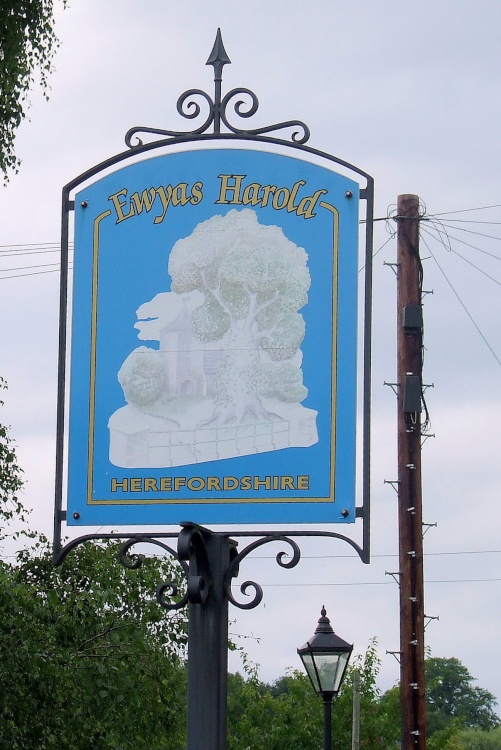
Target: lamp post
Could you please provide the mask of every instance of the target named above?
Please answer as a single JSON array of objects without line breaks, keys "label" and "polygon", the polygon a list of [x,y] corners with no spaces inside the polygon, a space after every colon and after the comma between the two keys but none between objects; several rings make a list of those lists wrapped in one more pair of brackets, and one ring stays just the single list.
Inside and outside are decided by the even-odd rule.
[{"label": "lamp post", "polygon": [[324,750],[331,750],[332,746],[331,725],[331,711],[333,699],[339,692],[353,647],[334,633],[329,619],[326,615],[325,607],[322,607],[321,616],[314,634],[302,647],[297,650],[316,693],[322,697],[324,708]]}]

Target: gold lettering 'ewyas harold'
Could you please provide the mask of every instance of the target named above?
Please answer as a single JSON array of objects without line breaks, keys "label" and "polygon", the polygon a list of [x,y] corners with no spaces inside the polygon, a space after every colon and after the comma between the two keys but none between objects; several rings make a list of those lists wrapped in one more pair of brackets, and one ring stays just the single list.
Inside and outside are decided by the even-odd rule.
[{"label": "gold lettering 'ewyas harold'", "polygon": [[[246,174],[220,174],[215,204],[259,208],[271,208],[278,211],[284,210],[288,213],[294,213],[299,217],[310,219],[316,216],[316,208],[322,196],[329,192],[325,189],[319,189],[311,193],[305,180],[299,180],[289,187],[251,181]],[[107,197],[113,206],[117,224],[144,213],[152,212],[154,224],[162,224],[170,207],[196,206],[205,199],[204,186],[201,180],[191,184],[184,182],[155,187],[150,187],[130,193],[126,186]]]}]

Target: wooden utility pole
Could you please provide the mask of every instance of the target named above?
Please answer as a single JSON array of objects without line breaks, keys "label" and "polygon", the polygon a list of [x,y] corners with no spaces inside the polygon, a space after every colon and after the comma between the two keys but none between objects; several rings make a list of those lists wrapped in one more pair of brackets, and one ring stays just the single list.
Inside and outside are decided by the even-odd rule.
[{"label": "wooden utility pole", "polygon": [[426,750],[426,716],[424,662],[424,597],[421,463],[421,429],[423,334],[422,307],[422,267],[419,255],[419,197],[414,195],[399,195],[397,205],[397,361],[398,403],[398,483],[400,614],[400,680],[402,723],[402,750]]}]

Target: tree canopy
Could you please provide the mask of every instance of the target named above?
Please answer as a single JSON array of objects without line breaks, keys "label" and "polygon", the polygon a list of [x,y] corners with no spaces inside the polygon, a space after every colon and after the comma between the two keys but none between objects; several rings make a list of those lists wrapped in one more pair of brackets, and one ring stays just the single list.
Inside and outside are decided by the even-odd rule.
[{"label": "tree canopy", "polygon": [[471,729],[463,730],[460,734],[460,740],[463,744],[463,748],[466,750],[501,750],[501,725],[491,730],[487,731],[476,729]]},{"label": "tree canopy", "polygon": [[172,578],[174,572],[168,564],[156,558],[148,559],[139,570],[128,570],[119,563],[116,545],[87,543],[73,551],[60,567],[54,568],[49,551],[45,546],[22,554],[14,567],[0,562],[0,681],[3,687],[0,702],[0,746],[14,750],[30,748],[81,750],[182,750],[185,722],[185,677],[182,657],[186,638],[184,620],[166,615],[152,595],[159,583]]},{"label": "tree canopy", "polygon": [[52,61],[58,42],[54,29],[54,0],[3,0],[0,4],[0,170],[6,182],[10,170],[17,170],[19,161],[15,154],[14,143],[16,130],[26,115],[29,91],[37,79],[44,94],[48,99],[48,81],[52,68]]},{"label": "tree canopy", "polygon": [[428,733],[430,734],[443,729],[454,720],[459,726],[487,730],[494,728],[499,724],[499,719],[494,710],[496,699],[489,691],[474,685],[474,679],[467,668],[456,658],[445,658],[429,657],[425,662]]},{"label": "tree canopy", "polygon": [[[322,701],[314,692],[307,676],[298,671],[293,671],[270,685],[261,683],[258,678],[257,669],[250,667],[246,680],[239,675],[231,676],[229,686],[229,707],[228,711],[229,739],[228,750],[287,750],[294,747],[303,750],[317,750],[323,745],[323,716]],[[348,669],[342,688],[333,705],[333,743],[337,750],[351,750],[352,709],[353,684],[356,671],[360,677],[361,720],[360,735],[360,745],[367,750],[396,747],[399,738],[398,699],[393,690],[383,694],[376,685],[380,662],[377,653],[376,642],[372,641],[364,655],[360,655]]]},{"label": "tree canopy", "polygon": [[[18,464],[14,442],[11,437],[9,427],[0,422],[0,543],[7,534],[7,527],[14,521],[25,523],[28,514],[19,495],[23,485],[22,470]],[[6,389],[7,385],[4,379],[0,376],[0,391]],[[4,403],[0,398],[0,407]]]}]

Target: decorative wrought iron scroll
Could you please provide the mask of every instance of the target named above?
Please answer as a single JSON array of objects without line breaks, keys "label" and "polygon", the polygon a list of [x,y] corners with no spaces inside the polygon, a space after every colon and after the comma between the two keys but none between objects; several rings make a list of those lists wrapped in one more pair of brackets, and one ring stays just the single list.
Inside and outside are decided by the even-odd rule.
[{"label": "decorative wrought iron scroll", "polygon": [[[335,538],[349,542],[363,560],[363,551],[354,541],[334,532],[322,531],[293,531],[289,533],[257,531],[243,531],[230,534],[222,532],[212,532],[195,524],[183,522],[179,535],[168,533],[123,535],[115,532],[107,534],[90,534],[74,539],[54,553],[54,564],[59,565],[76,546],[86,541],[105,540],[124,540],[119,550],[120,563],[129,570],[137,570],[142,566],[146,553],[133,551],[136,545],[151,545],[156,548],[156,555],[160,549],[179,565],[185,581],[185,591],[181,593],[178,584],[172,581],[161,582],[157,587],[156,596],[158,602],[165,610],[176,610],[184,608],[188,603],[206,603],[213,581],[203,533],[223,537],[228,541],[233,537],[251,537],[255,539],[238,553],[235,541],[229,565],[223,575],[223,586],[226,599],[239,609],[252,609],[258,606],[263,598],[263,587],[255,581],[247,580],[240,584],[240,591],[243,596],[253,596],[247,601],[238,601],[232,591],[233,580],[239,575],[240,565],[252,552],[266,544],[275,542],[289,546],[276,554],[276,563],[284,569],[292,569],[299,563],[302,553],[298,544],[292,537],[303,537],[310,536]],[[177,551],[162,540],[167,538],[177,539]]]},{"label": "decorative wrought iron scroll", "polygon": [[[213,124],[213,134],[221,135],[221,123],[225,126],[230,133],[242,136],[256,136],[292,128],[298,128],[291,133],[291,142],[302,145],[309,141],[310,131],[306,124],[298,120],[292,120],[254,129],[240,128],[233,125],[228,118],[227,111],[232,102],[235,114],[242,118],[250,118],[257,112],[259,105],[257,96],[248,88],[234,88],[221,99],[221,90],[223,66],[232,63],[224,47],[220,29],[218,29],[214,46],[206,64],[214,67],[215,94],[213,99],[201,89],[190,89],[183,93],[177,101],[177,112],[186,119],[195,119],[200,116],[202,109],[196,98],[202,98],[207,108],[206,120],[196,129],[189,131],[179,131],[139,126],[131,129],[126,133],[125,142],[128,147],[132,148],[143,145],[143,141],[136,135],[140,133],[176,138],[196,137],[208,132],[209,128]],[[131,143],[135,135],[137,139],[136,144]]]}]

